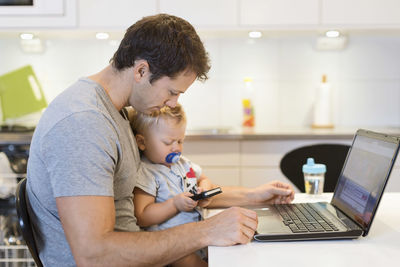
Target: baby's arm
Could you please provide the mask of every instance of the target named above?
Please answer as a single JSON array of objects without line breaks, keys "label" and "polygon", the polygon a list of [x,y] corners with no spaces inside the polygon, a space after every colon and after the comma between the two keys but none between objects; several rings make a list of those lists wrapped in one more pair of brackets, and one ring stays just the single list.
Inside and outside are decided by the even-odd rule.
[{"label": "baby's arm", "polygon": [[137,219],[137,224],[142,227],[150,227],[148,226],[159,224],[171,218],[176,215],[180,211],[191,211],[197,205],[197,201],[194,201],[189,197],[191,194],[187,192],[177,195],[163,202],[159,203],[155,203],[155,197],[147,193],[139,188],[135,187],[134,192],[134,206],[135,216]]}]

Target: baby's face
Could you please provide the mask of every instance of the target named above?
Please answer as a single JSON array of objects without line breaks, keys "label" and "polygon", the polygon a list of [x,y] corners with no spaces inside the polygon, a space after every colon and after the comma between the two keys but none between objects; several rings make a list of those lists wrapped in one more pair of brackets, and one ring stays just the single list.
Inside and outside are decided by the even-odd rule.
[{"label": "baby's face", "polygon": [[175,120],[171,119],[161,119],[160,117],[158,124],[150,128],[144,136],[145,148],[143,151],[144,155],[153,163],[162,164],[166,166],[172,165],[166,162],[166,157],[169,153],[176,152],[182,152],[183,148],[183,143],[185,136],[186,123],[177,124]]}]

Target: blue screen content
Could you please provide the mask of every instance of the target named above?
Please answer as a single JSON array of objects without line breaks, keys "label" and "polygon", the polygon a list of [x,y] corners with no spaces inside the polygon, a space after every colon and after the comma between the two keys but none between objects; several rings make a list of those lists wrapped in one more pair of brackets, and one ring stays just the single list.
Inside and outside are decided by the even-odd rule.
[{"label": "blue screen content", "polygon": [[371,221],[373,212],[376,208],[378,200],[382,193],[392,161],[395,152],[397,148],[396,144],[360,135],[358,135],[355,139],[345,167],[341,175],[335,194],[335,200],[345,212],[364,227],[368,226]]}]

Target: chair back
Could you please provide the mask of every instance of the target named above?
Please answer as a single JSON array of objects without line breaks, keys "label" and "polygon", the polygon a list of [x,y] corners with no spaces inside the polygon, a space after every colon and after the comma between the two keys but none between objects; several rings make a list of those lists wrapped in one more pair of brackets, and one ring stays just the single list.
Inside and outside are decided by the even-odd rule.
[{"label": "chair back", "polygon": [[22,235],[36,264],[38,267],[42,267],[43,265],[40,260],[38,252],[35,241],[32,227],[28,211],[28,198],[26,192],[26,185],[27,179],[25,178],[18,183],[16,191],[16,205],[18,220],[18,225],[22,233]]},{"label": "chair back", "polygon": [[284,155],[280,162],[280,168],[282,172],[301,192],[305,192],[304,177],[302,170],[302,166],[306,163],[307,158],[312,157],[315,161],[317,163],[325,164],[327,168],[327,172],[325,173],[324,192],[333,192],[335,188],[350,146],[342,144],[318,144],[314,145],[306,146],[292,150]]}]

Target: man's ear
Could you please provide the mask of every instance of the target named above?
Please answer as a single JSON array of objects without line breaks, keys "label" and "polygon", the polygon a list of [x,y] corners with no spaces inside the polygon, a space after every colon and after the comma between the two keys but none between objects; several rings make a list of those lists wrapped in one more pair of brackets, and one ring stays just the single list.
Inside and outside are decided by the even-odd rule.
[{"label": "man's ear", "polygon": [[136,136],[135,136],[138,147],[141,151],[144,151],[145,149],[145,140],[144,136],[140,134],[136,134]]},{"label": "man's ear", "polygon": [[136,60],[135,64],[133,68],[134,76],[134,78],[136,82],[140,82],[143,78],[149,76],[150,72],[148,62],[145,60]]}]

